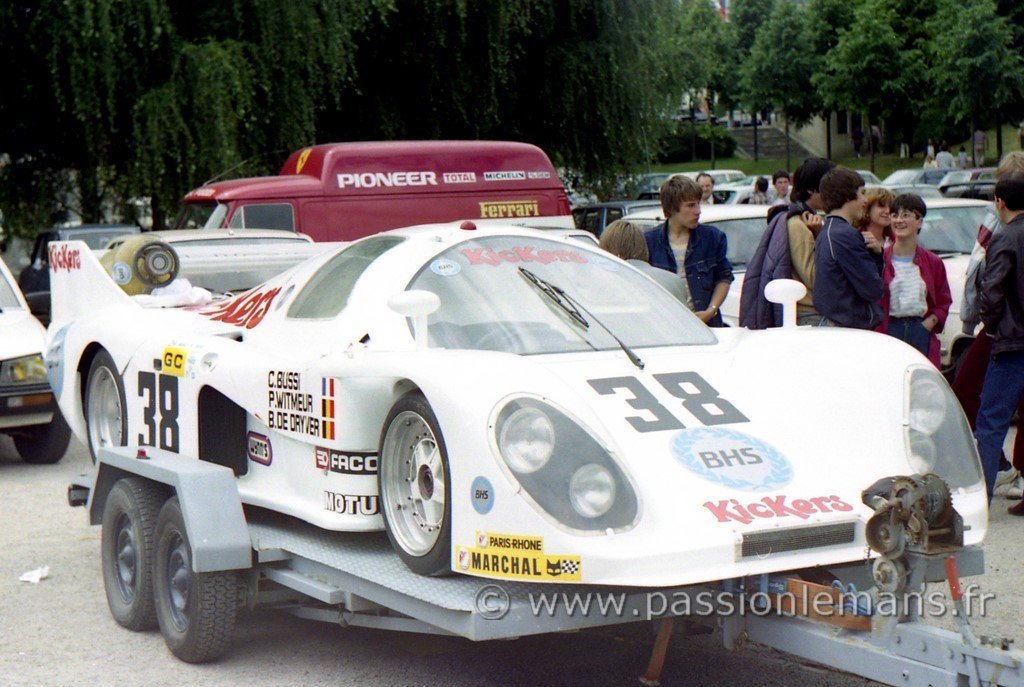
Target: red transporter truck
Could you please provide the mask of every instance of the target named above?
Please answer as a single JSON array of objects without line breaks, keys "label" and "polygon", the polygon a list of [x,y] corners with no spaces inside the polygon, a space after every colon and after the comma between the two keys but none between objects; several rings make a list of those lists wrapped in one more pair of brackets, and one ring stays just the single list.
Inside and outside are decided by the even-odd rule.
[{"label": "red transporter truck", "polygon": [[393,141],[322,144],[295,151],[286,161],[279,176],[229,180],[205,185],[185,195],[174,228],[273,228],[300,231],[319,241],[348,241],[393,228],[425,223],[461,220],[510,220],[530,226],[574,227],[570,206],[564,187],[544,151],[526,143],[491,141]]}]

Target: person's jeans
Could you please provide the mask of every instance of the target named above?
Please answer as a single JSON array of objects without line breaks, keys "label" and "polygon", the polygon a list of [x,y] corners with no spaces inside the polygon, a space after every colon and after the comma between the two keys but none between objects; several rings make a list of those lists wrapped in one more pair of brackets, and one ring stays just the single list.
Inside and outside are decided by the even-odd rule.
[{"label": "person's jeans", "polygon": [[887,333],[892,336],[901,340],[913,347],[927,357],[930,344],[930,332],[922,325],[923,317],[903,317],[901,318],[889,318]]},{"label": "person's jeans", "polygon": [[975,436],[985,477],[989,500],[991,500],[999,464],[1000,453],[1015,409],[1024,391],[1024,350],[998,354],[993,356],[986,371],[979,410],[976,420]]}]

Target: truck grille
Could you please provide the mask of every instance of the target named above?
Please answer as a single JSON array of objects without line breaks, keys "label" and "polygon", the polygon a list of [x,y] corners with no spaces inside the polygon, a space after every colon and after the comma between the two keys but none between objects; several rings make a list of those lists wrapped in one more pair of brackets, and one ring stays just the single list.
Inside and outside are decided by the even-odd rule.
[{"label": "truck grille", "polygon": [[851,543],[855,540],[856,520],[851,522],[837,523],[797,528],[775,529],[742,534],[738,549],[738,559],[753,557],[760,557],[784,552],[832,546]]}]

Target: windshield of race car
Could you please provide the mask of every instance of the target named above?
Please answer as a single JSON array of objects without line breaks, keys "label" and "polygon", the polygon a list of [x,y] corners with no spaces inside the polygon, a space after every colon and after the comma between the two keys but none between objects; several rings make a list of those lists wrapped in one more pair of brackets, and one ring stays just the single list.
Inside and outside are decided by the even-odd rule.
[{"label": "windshield of race car", "polygon": [[15,293],[14,288],[7,279],[4,272],[0,269],[0,310],[8,308],[22,308]]},{"label": "windshield of race car", "polygon": [[[462,242],[435,257],[411,282],[408,289],[422,289],[436,293],[441,298],[441,308],[430,316],[428,329],[430,346],[530,354],[619,349],[619,345],[609,331],[631,348],[641,347],[715,344],[715,335],[673,297],[640,272],[597,251],[580,246],[533,237],[493,236]],[[533,282],[523,277],[518,268],[523,267],[579,302],[593,316],[585,326],[542,293]]]}]

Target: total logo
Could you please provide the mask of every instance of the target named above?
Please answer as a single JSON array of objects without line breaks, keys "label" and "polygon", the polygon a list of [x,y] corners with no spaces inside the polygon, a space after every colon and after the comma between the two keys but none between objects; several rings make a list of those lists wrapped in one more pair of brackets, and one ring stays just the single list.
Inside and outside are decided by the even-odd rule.
[{"label": "total logo", "polygon": [[749,491],[769,491],[785,486],[792,480],[793,471],[789,461],[775,448],[752,436],[730,429],[714,427],[684,429],[671,440],[671,452],[688,470],[707,480],[734,489]]}]

